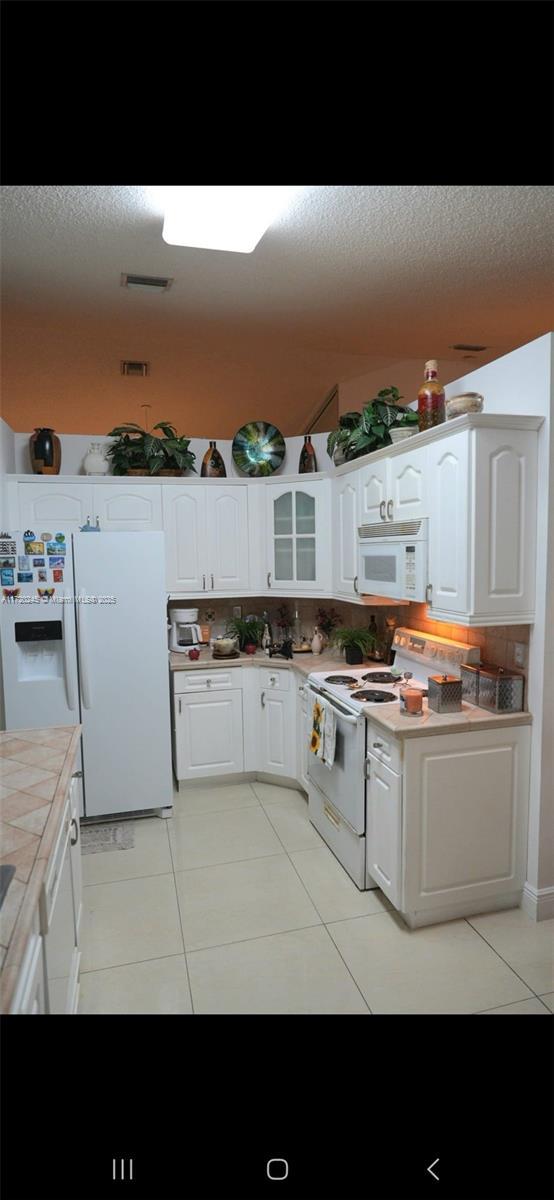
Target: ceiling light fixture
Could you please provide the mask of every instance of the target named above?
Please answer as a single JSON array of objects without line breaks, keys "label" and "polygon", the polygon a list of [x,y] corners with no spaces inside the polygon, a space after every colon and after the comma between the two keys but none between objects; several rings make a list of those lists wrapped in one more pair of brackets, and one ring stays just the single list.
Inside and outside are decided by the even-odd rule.
[{"label": "ceiling light fixture", "polygon": [[158,197],[163,193],[164,215],[163,238],[168,244],[199,248],[246,253],[252,252],[268,228],[284,211],[300,188],[288,186],[173,186],[156,190]]}]

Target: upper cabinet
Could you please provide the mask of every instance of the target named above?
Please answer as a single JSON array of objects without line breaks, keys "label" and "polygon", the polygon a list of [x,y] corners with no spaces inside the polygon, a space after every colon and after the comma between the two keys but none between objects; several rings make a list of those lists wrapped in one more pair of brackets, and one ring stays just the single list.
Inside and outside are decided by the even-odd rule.
[{"label": "upper cabinet", "polygon": [[357,532],[358,500],[358,475],[354,473],[335,477],[332,481],[333,562],[333,593],[347,599],[354,600],[357,595],[357,563],[358,545]]},{"label": "upper cabinet", "polygon": [[93,500],[94,520],[98,517],[101,529],[108,531],[138,531],[163,529],[162,516],[161,486],[140,484],[123,480],[117,487],[109,484],[93,484]]},{"label": "upper cabinet", "polygon": [[474,625],[528,623],[534,620],[537,497],[536,490],[537,458],[537,431],[511,425],[507,417],[505,426],[469,428],[430,444],[428,461],[430,533],[428,570],[430,614],[434,618]]},{"label": "upper cabinet", "polygon": [[45,530],[55,534],[54,525],[63,530],[75,532],[87,521],[87,517],[93,518],[93,485],[89,483],[67,483],[54,477],[47,482],[9,482],[8,487],[9,528],[13,530],[31,529],[38,535]]},{"label": "upper cabinet", "polygon": [[285,594],[330,592],[331,588],[330,521],[330,480],[325,479],[309,483],[267,485],[265,489],[267,516],[267,536],[266,540],[267,570],[266,583],[267,587]]},{"label": "upper cabinet", "polygon": [[369,462],[359,470],[359,525],[394,522],[427,516],[427,445],[393,456],[380,458],[373,463]]},{"label": "upper cabinet", "polygon": [[163,526],[166,536],[167,587],[169,592],[193,593],[210,591],[236,594],[250,589],[248,505],[247,485],[229,487],[217,485],[187,485],[187,483],[163,486]]}]

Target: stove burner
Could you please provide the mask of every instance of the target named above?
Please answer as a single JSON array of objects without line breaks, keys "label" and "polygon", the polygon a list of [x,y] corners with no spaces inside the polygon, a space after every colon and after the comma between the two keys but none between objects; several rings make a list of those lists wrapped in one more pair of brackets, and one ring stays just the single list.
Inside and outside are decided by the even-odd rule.
[{"label": "stove burner", "polygon": [[342,675],[332,675],[325,678],[324,682],[329,683],[349,685],[347,684],[353,684],[357,685],[357,678],[352,675]]},{"label": "stove burner", "polygon": [[369,703],[378,703],[395,702],[397,698],[396,694],[373,689],[365,689],[351,693],[352,699],[363,701]]},{"label": "stove burner", "polygon": [[389,672],[383,671],[372,671],[372,672],[365,674],[361,677],[363,681],[368,681],[372,683],[393,683],[398,680],[401,676],[396,676]]}]

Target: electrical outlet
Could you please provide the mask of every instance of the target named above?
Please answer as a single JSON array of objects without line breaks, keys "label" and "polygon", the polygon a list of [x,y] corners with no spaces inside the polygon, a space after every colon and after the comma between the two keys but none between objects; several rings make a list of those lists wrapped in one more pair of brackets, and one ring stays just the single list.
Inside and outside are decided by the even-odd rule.
[{"label": "electrical outlet", "polygon": [[234,606],[232,611],[233,615],[233,618],[240,619],[242,618],[242,607],[243,606],[239,605]]},{"label": "electrical outlet", "polygon": [[519,643],[515,642],[513,646],[513,659],[515,667],[523,667],[525,664],[525,659],[526,645],[523,643]]}]

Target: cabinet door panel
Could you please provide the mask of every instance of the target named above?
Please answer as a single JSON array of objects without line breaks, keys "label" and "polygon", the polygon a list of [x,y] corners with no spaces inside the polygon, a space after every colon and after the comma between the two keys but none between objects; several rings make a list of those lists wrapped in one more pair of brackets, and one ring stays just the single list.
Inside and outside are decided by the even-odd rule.
[{"label": "cabinet door panel", "polygon": [[429,445],[428,462],[430,497],[429,581],[432,586],[431,615],[434,608],[457,614],[467,614],[469,599],[469,555],[468,534],[469,512],[469,445],[467,433],[461,433]]},{"label": "cabinet door panel", "polygon": [[358,496],[357,477],[353,475],[346,477],[337,477],[333,482],[333,526],[334,534],[333,567],[334,573],[333,590],[349,598],[356,596],[357,564],[357,516]]},{"label": "cabinet door panel", "polygon": [[208,551],[210,583],[214,590],[236,592],[237,589],[247,589],[249,585],[248,493],[246,486],[226,489],[217,485],[206,489],[207,497],[208,531],[209,543]]},{"label": "cabinet door panel", "polygon": [[48,485],[37,483],[19,483],[17,487],[19,518],[19,526],[20,530],[32,529],[39,538],[42,532],[50,531],[54,536],[58,528],[75,532],[94,514],[93,487],[88,484],[56,484]]},{"label": "cabinet door panel", "polygon": [[155,485],[147,486],[123,484],[119,485],[93,485],[93,505],[94,513],[99,519],[101,528],[107,531],[123,531],[162,530],[162,512],[161,487]]},{"label": "cabinet door panel", "polygon": [[261,741],[259,769],[264,772],[285,775],[291,777],[295,777],[295,753],[294,716],[296,699],[293,691],[269,690],[263,687],[260,694],[261,708]]},{"label": "cabinet door panel", "polygon": [[476,453],[475,476],[475,583],[474,610],[478,615],[519,614],[532,613],[534,603],[536,504],[536,436],[534,432],[507,430],[500,441],[498,430],[481,429],[475,440]]},{"label": "cabinet door panel", "polygon": [[330,591],[331,581],[331,561],[329,541],[330,503],[329,480],[321,480],[311,484],[279,485],[267,485],[265,492],[267,511],[266,529],[268,570],[271,578],[271,586],[282,592],[299,594]]},{"label": "cabinet door panel", "polygon": [[163,524],[166,540],[167,591],[178,591],[192,593],[206,590],[208,569],[207,560],[207,521],[205,488],[188,488],[184,486],[165,485],[162,492],[163,512]]},{"label": "cabinet door panel", "polygon": [[390,498],[388,494],[388,460],[384,458],[373,464],[362,468],[360,475],[360,517],[359,524],[375,524],[383,520],[382,511],[386,512],[386,501]]},{"label": "cabinet door panel", "polygon": [[240,772],[244,769],[242,706],[242,694],[240,690],[221,692],[216,696],[200,693],[175,697],[175,753],[177,778],[182,780]]},{"label": "cabinet door panel", "polygon": [[401,800],[401,778],[370,755],[370,767],[368,797],[368,822],[366,842],[367,848],[367,870],[372,878],[397,908],[401,907],[401,835],[402,823]]},{"label": "cabinet door panel", "polygon": [[389,497],[393,502],[393,517],[395,521],[420,517],[428,516],[427,495],[427,447],[390,458],[390,472]]}]

